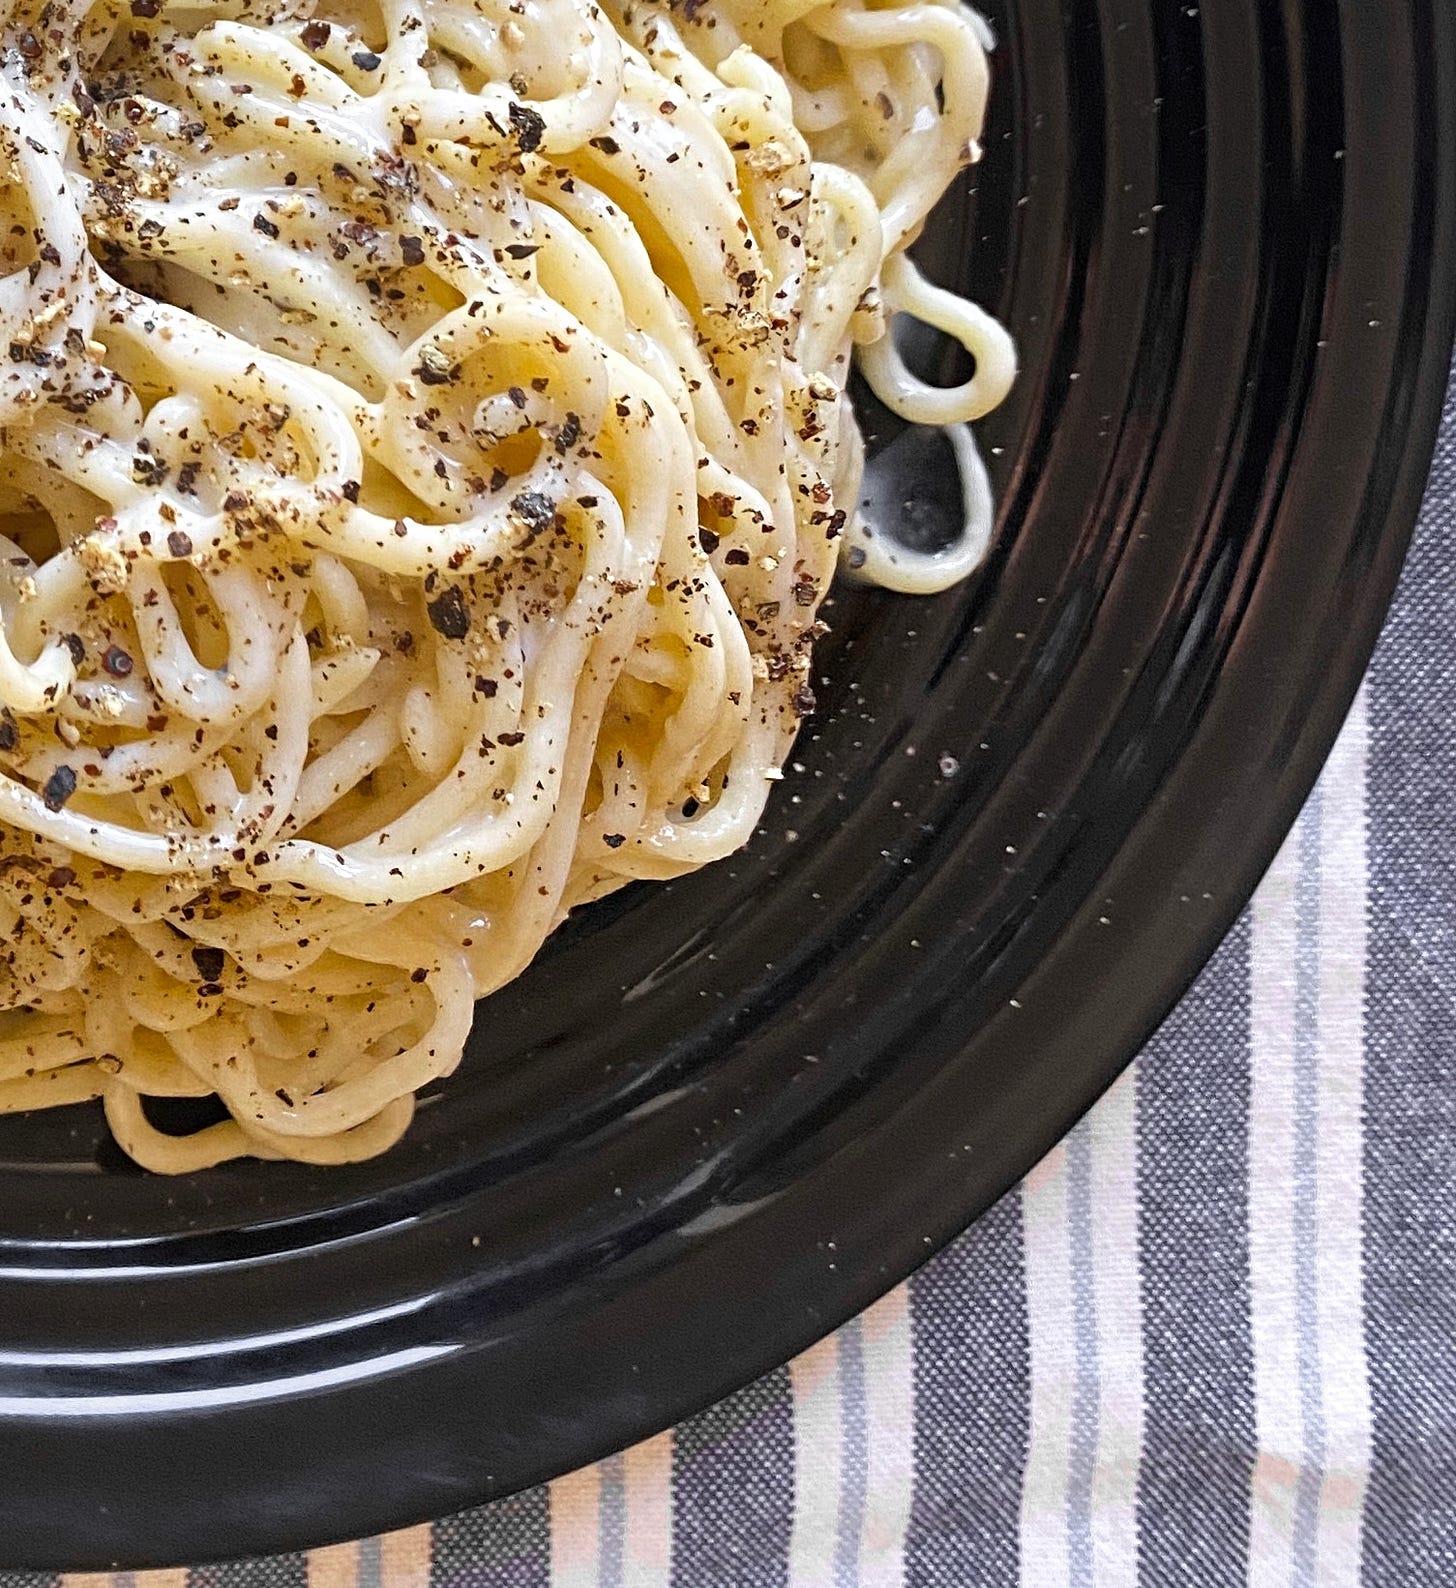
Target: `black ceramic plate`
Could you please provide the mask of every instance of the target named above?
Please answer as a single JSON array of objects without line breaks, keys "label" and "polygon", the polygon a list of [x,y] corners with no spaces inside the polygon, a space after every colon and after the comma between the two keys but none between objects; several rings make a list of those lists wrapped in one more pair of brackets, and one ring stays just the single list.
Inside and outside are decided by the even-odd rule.
[{"label": "black ceramic plate", "polygon": [[[935,601],[841,593],[821,661],[821,707],[750,851],[673,887],[632,889],[567,925],[524,978],[481,1009],[466,1067],[428,1102],[404,1145],[380,1162],[338,1172],[246,1164],[175,1183],[127,1172],[87,1113],[0,1121],[0,1558],[39,1566],[166,1563],[318,1542],[445,1512],[572,1466],[667,1424],[787,1357],[876,1296],[988,1206],[1103,1089],[1179,994],[1248,895],[1316,774],[1367,657],[1394,581],[1424,475],[1449,356],[1456,228],[1456,32],[1435,1],[1023,0],[993,8],[1001,45],[986,163],[926,240],[925,258],[1002,312],[1019,337],[1025,373],[984,436],[1002,497],[1000,541],[980,578]],[[934,520],[923,442],[882,435],[879,501]]]}]

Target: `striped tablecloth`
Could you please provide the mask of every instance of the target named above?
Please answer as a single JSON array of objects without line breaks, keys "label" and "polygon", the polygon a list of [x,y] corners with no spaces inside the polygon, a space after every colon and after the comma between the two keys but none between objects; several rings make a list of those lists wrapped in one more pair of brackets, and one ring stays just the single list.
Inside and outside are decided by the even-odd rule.
[{"label": "striped tablecloth", "polygon": [[[1427,500],[1400,594],[1365,685],[1319,786],[1256,897],[1197,984],[1121,1082],[1019,1188],[911,1281],[797,1360],[676,1430],[543,1488],[428,1526],[302,1555],[116,1580],[116,1588],[818,1588],[971,1588],[975,1585],[1374,1584],[1419,1588],[1456,1584],[1456,382],[1453,386]],[[42,1588],[44,1574],[0,1574],[0,1588]]]}]

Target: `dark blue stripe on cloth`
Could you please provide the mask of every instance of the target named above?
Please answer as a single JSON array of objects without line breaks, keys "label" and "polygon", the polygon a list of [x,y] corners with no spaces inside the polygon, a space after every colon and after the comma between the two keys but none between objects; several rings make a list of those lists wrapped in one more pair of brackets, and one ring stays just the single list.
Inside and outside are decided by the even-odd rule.
[{"label": "dark blue stripe on cloth", "polygon": [[675,1433],[673,1462],[673,1588],[776,1588],[786,1583],[793,1502],[793,1428],[791,1387],[787,1368],[778,1370],[680,1426]]},{"label": "dark blue stripe on cloth", "polygon": [[194,1568],[188,1572],[187,1588],[304,1588],[307,1578],[306,1558],[301,1552]]},{"label": "dark blue stripe on cloth", "polygon": [[1456,404],[1450,394],[1424,514],[1371,675],[1368,803],[1370,892],[1366,1018],[1364,1288],[1374,1441],[1364,1540],[1364,1577],[1373,1588],[1456,1582],[1456,992],[1456,738],[1452,727],[1456,673]]},{"label": "dark blue stripe on cloth", "polygon": [[433,1530],[431,1588],[548,1588],[550,1573],[548,1491],[539,1487],[437,1522]]},{"label": "dark blue stripe on cloth", "polygon": [[1248,1111],[1250,1096],[1249,917],[1241,918],[1195,984],[1155,1035],[1138,1061],[1139,1241],[1143,1316],[1144,1444],[1138,1487],[1139,1576],[1143,1584],[1242,1582],[1249,1548],[1250,1490],[1255,1432],[1248,1238]]},{"label": "dark blue stripe on cloth", "polygon": [[907,1588],[975,1588],[1017,1581],[1020,1493],[1028,1446],[1029,1353],[1020,1191],[1010,1194],[911,1280],[911,1306],[915,1394],[914,1487],[906,1548]]}]

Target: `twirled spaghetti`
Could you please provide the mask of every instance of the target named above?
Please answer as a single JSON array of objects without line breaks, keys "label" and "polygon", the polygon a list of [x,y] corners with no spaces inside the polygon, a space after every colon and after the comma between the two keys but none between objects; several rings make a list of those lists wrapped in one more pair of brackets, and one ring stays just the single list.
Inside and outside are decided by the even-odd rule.
[{"label": "twirled spaghetti", "polygon": [[[857,500],[862,451],[843,389],[854,344],[884,398],[914,421],[960,425],[1000,400],[1013,369],[1009,342],[988,316],[922,282],[902,252],[959,166],[974,157],[988,79],[978,24],[954,3],[775,0],[7,0],[0,98],[4,237],[0,244],[0,826],[0,1110],[102,1097],[116,1138],[144,1166],[177,1172],[245,1154],[332,1163],[382,1151],[409,1123],[415,1091],[458,1062],[476,999],[520,972],[567,910],[635,878],[667,878],[731,852],[749,836],[805,709],[817,612]],[[935,321],[975,353],[975,379],[951,392],[922,386],[900,363],[884,327],[897,308]],[[231,1117],[185,1138],[152,1127],[142,1099],[218,1094]]]}]

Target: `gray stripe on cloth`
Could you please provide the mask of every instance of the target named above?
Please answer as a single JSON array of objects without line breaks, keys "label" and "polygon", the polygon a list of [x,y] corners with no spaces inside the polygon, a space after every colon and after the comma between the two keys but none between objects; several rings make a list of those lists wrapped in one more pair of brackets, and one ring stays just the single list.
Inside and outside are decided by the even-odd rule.
[{"label": "gray stripe on cloth", "polygon": [[605,1458],[599,1465],[598,1588],[622,1588],[624,1576],[626,1520],[625,1460],[620,1453]]},{"label": "gray stripe on cloth", "polygon": [[548,1494],[544,1485],[437,1522],[433,1529],[431,1588],[549,1588],[550,1552]]},{"label": "gray stripe on cloth", "polygon": [[357,1588],[390,1588],[390,1585],[380,1583],[382,1563],[380,1538],[376,1536],[360,1540],[358,1559]]},{"label": "gray stripe on cloth", "polygon": [[1020,1191],[1013,1191],[912,1279],[910,1288],[915,1390],[914,1488],[906,1544],[906,1588],[975,1588],[1015,1583],[1018,1568],[1020,1490],[1028,1449],[1029,1347]]},{"label": "gray stripe on cloth", "polygon": [[1139,1058],[1137,1084],[1140,1273],[1143,1311],[1144,1430],[1137,1503],[1140,1582],[1153,1588],[1175,1581],[1202,1584],[1242,1583],[1249,1551],[1249,1501],[1255,1431],[1248,1236],[1248,1108],[1250,1096],[1250,920],[1246,912]]},{"label": "gray stripe on cloth", "polygon": [[834,1566],[834,1588],[858,1588],[860,1543],[866,1508],[868,1476],[868,1415],[862,1321],[855,1317],[838,1332],[837,1359],[841,1438],[840,1491]]},{"label": "gray stripe on cloth", "polygon": [[306,1555],[302,1553],[291,1553],[263,1558],[192,1568],[188,1573],[187,1588],[305,1588],[307,1577]]},{"label": "gray stripe on cloth", "polygon": [[779,1369],[677,1428],[673,1454],[673,1588],[776,1588],[786,1583],[793,1504],[793,1448],[792,1393],[787,1369]]},{"label": "gray stripe on cloth", "polygon": [[1093,1487],[1097,1465],[1100,1392],[1095,1288],[1092,1269],[1094,1240],[1092,1201],[1092,1136],[1089,1121],[1083,1121],[1072,1133],[1067,1142],[1067,1218],[1070,1250],[1074,1377],[1069,1442],[1066,1506],[1069,1579],[1074,1588],[1089,1588],[1093,1578]]},{"label": "gray stripe on cloth", "polygon": [[1362,1570],[1372,1588],[1456,1582],[1456,993],[1456,736],[1453,731],[1456,643],[1456,404],[1451,391],[1422,519],[1371,675],[1368,807],[1370,887],[1366,1020],[1364,1290],[1373,1421],[1373,1459],[1367,1501]]},{"label": "gray stripe on cloth", "polygon": [[1301,1466],[1295,1486],[1292,1549],[1292,1576],[1296,1588],[1314,1588],[1320,1502],[1325,1450],[1325,1426],[1319,1342],[1318,1214],[1317,1155],[1319,1120],[1319,1018],[1322,795],[1318,785],[1309,797],[1300,819],[1295,907],[1295,960],[1293,1209],[1294,1312],[1301,1432]]}]

